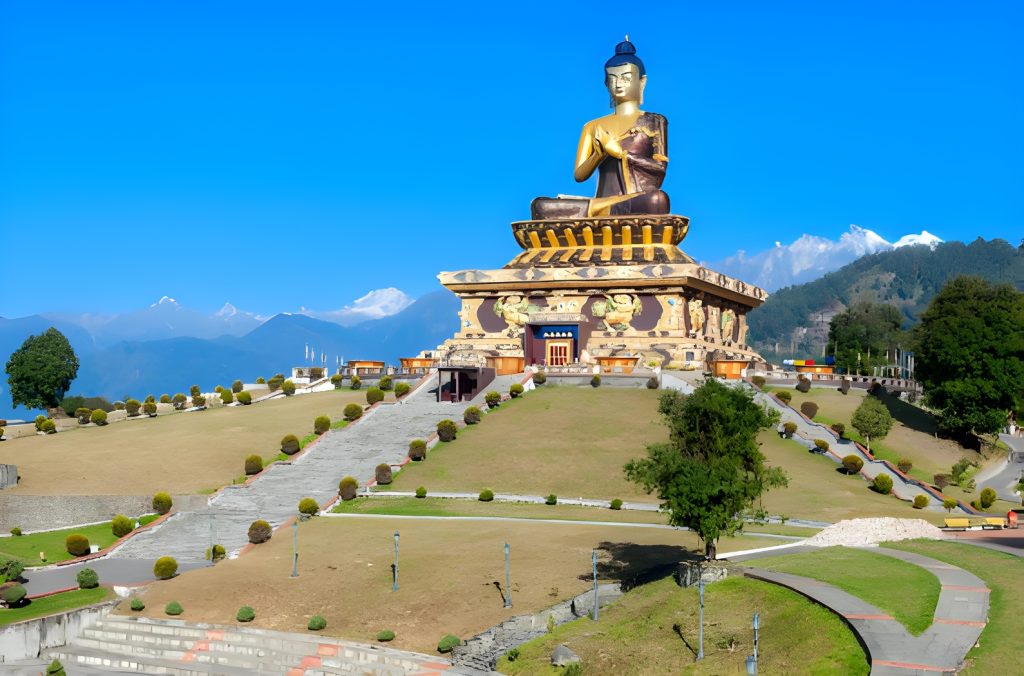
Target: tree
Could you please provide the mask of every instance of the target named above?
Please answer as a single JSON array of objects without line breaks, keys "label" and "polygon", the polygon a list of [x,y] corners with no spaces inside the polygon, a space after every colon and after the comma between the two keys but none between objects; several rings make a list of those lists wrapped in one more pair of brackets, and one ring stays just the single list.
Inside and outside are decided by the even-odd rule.
[{"label": "tree", "polygon": [[923,385],[926,403],[938,412],[938,425],[943,432],[964,441],[972,435],[993,434],[1004,426],[1010,411],[1024,411],[1024,294],[1005,284],[995,285],[976,277],[958,277],[949,283],[933,300],[914,329],[915,375]]},{"label": "tree", "polygon": [[686,527],[694,531],[705,541],[706,557],[715,559],[717,538],[740,531],[744,522],[744,514],[767,489],[787,485],[786,475],[781,469],[767,467],[756,438],[759,432],[777,424],[778,414],[757,405],[748,391],[708,380],[688,396],[672,390],[664,392],[659,401],[659,413],[664,416],[670,430],[669,442],[647,446],[648,458],[631,460],[625,467],[627,478],[643,486],[647,492],[656,492],[673,525]]},{"label": "tree", "polygon": [[858,302],[833,317],[830,324],[829,335],[829,345],[833,346],[833,350],[838,366],[845,368],[848,373],[869,373],[872,366],[886,364],[886,350],[898,342],[901,334],[901,327],[904,317],[898,309],[891,304],[868,302]]},{"label": "tree", "polygon": [[55,327],[51,327],[42,334],[30,336],[10,358],[5,367],[14,407],[20,404],[32,409],[57,407],[77,375],[79,362],[68,340]]},{"label": "tree", "polygon": [[870,444],[871,438],[882,439],[887,435],[893,425],[893,419],[887,408],[877,397],[868,395],[855,411],[851,419],[851,424],[866,441],[869,454],[870,452]]}]

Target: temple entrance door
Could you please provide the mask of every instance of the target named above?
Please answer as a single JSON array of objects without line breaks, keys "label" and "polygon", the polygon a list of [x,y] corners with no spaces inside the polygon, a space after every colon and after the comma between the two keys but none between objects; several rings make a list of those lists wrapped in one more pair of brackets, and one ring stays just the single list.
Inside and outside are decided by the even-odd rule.
[{"label": "temple entrance door", "polygon": [[572,340],[549,340],[546,341],[546,364],[549,366],[563,366],[571,362],[573,353],[572,344]]}]

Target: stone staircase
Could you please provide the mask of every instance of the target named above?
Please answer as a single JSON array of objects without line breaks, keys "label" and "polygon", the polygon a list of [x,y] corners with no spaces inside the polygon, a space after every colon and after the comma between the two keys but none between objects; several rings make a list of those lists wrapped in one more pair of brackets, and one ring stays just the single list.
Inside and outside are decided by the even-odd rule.
[{"label": "stone staircase", "polygon": [[107,616],[81,633],[71,644],[47,651],[46,659],[60,658],[68,673],[127,673],[240,676],[254,674],[308,675],[349,674],[393,676],[438,674],[450,670],[450,663],[440,658],[376,646],[353,643],[315,634],[294,634],[245,627],[192,624],[179,620],[157,620],[146,618]]}]

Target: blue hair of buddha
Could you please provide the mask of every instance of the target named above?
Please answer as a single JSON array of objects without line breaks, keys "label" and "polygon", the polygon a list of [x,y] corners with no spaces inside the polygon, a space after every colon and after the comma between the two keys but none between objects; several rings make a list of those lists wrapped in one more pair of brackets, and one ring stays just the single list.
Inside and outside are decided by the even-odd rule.
[{"label": "blue hair of buddha", "polygon": [[636,66],[641,77],[646,75],[644,64],[636,55],[636,47],[627,39],[616,45],[614,56],[609,59],[605,65],[605,69],[624,65],[631,64]]}]

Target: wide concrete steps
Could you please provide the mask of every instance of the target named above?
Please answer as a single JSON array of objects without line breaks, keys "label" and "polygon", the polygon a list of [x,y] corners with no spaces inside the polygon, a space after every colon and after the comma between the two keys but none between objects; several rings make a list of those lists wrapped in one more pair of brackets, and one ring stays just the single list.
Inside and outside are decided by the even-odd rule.
[{"label": "wide concrete steps", "polygon": [[438,673],[450,668],[448,663],[440,658],[381,647],[354,643],[312,634],[295,634],[245,627],[193,624],[178,620],[158,620],[143,618],[108,616],[83,632],[72,644],[49,651],[51,655],[61,660],[70,673],[75,673],[74,665],[111,671],[182,675],[203,674],[222,674],[229,676],[248,674],[285,674],[289,676],[329,674],[357,674],[391,676]]}]

